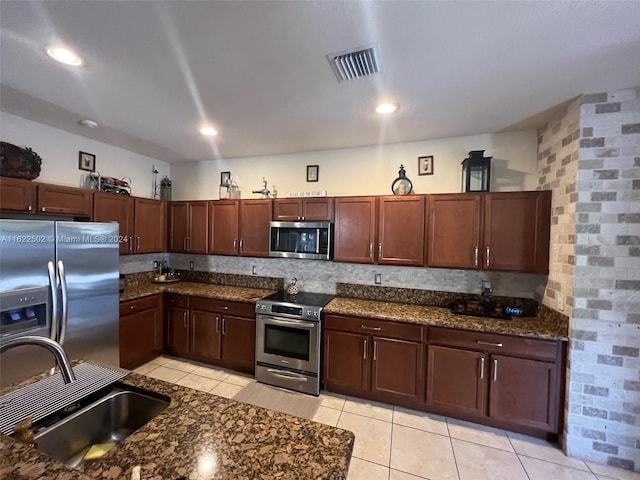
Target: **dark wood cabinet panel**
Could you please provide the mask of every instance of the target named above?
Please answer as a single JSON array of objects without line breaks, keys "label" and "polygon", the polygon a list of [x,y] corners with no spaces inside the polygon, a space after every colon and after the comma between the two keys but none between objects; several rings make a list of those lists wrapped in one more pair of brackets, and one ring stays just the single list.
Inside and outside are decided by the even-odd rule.
[{"label": "dark wood cabinet panel", "polygon": [[162,352],[163,323],[162,318],[162,304],[160,295],[122,303],[120,307],[121,316],[119,325],[120,351],[120,366],[129,369],[135,368],[154,358]]},{"label": "dark wood cabinet panel", "polygon": [[376,334],[374,335],[419,342],[423,339],[423,327],[420,325],[400,322],[354,317],[331,314],[327,314],[324,320],[324,328],[349,332],[365,335]]},{"label": "dark wood cabinet panel", "polygon": [[376,197],[341,197],[335,199],[334,261],[356,263],[374,263],[374,253],[376,214]]},{"label": "dark wood cabinet panel", "polygon": [[0,210],[4,211],[27,212],[35,212],[37,205],[36,201],[37,197],[37,184],[27,180],[4,177],[0,177]]},{"label": "dark wood cabinet panel", "polygon": [[474,194],[441,194],[428,196],[427,266],[432,267],[455,268],[478,268],[480,263],[481,240],[480,236],[481,218],[481,196]]},{"label": "dark wood cabinet panel", "polygon": [[551,191],[538,191],[534,192],[486,193],[484,200],[483,269],[490,270],[548,273],[549,251]]},{"label": "dark wood cabinet panel", "polygon": [[134,200],[134,242],[133,251],[138,254],[143,253],[149,253],[164,252],[166,248],[166,204],[159,200],[135,197]]},{"label": "dark wood cabinet panel", "polygon": [[252,373],[255,368],[255,342],[256,326],[255,319],[251,318],[245,318],[228,315],[223,315],[222,338],[222,356],[226,366],[234,369]]},{"label": "dark wood cabinet panel", "polygon": [[379,201],[378,246],[378,264],[417,266],[424,265],[425,206],[425,200],[424,196],[411,195],[407,196],[381,197]]},{"label": "dark wood cabinet panel", "polygon": [[273,202],[273,221],[331,221],[333,218],[333,198],[319,197],[321,198],[293,198],[275,199]]},{"label": "dark wood cabinet panel", "polygon": [[93,211],[93,190],[41,183],[37,186],[38,212],[49,214],[57,214],[77,216],[90,218]]},{"label": "dark wood cabinet panel", "polygon": [[189,350],[192,355],[203,360],[219,360],[221,357],[221,314],[209,312],[198,310],[192,308],[189,313],[190,346]]},{"label": "dark wood cabinet panel", "polygon": [[484,353],[480,352],[432,345],[428,345],[426,402],[427,406],[433,407],[449,412],[453,415],[457,414],[483,416],[485,411],[485,385],[486,367],[484,357]]},{"label": "dark wood cabinet panel", "polygon": [[176,252],[185,252],[197,254],[206,254],[208,250],[208,225],[209,219],[208,208],[209,202],[205,201],[199,202],[173,202],[169,204],[169,221],[170,225],[169,236],[169,251]]},{"label": "dark wood cabinet panel", "polygon": [[273,202],[273,217],[274,221],[296,221],[301,220],[302,214],[302,199],[298,198],[285,198],[281,199],[275,199]]},{"label": "dark wood cabinet panel", "polygon": [[269,257],[270,225],[272,217],[272,201],[268,199],[259,199],[257,200],[242,200],[240,203],[239,221],[240,225],[240,239],[239,252],[241,256],[260,257]]},{"label": "dark wood cabinet panel", "polygon": [[182,307],[168,307],[166,317],[165,348],[167,352],[176,355],[183,356],[189,354],[189,312],[188,308]]},{"label": "dark wood cabinet panel", "polygon": [[556,431],[558,422],[557,413],[558,400],[557,389],[557,367],[555,363],[497,355],[490,355],[491,364],[489,406],[489,417],[495,419],[548,431]]},{"label": "dark wood cabinet panel", "polygon": [[120,238],[119,249],[121,255],[133,253],[134,241],[134,199],[126,195],[121,195],[105,192],[94,192],[93,219],[96,222],[117,222],[119,225]]},{"label": "dark wood cabinet panel", "polygon": [[211,254],[228,255],[238,255],[239,213],[239,202],[235,200],[219,200],[217,201],[212,201],[210,207],[210,247],[209,251]]},{"label": "dark wood cabinet panel", "polygon": [[324,342],[323,379],[327,390],[335,387],[358,391],[366,391],[368,387],[369,354],[370,343],[367,336],[329,330],[324,330]]},{"label": "dark wood cabinet panel", "polygon": [[423,398],[424,386],[423,351],[424,347],[421,343],[378,337],[373,337],[373,354],[371,392],[403,397],[409,401],[421,402]]}]

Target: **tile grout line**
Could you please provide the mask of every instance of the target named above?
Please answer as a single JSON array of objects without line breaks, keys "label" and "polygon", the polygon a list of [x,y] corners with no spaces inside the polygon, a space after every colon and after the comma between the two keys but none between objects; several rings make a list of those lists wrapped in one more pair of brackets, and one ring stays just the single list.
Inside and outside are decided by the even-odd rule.
[{"label": "tile grout line", "polygon": [[[451,449],[453,455],[454,463],[455,466],[458,479],[459,480],[461,477],[456,454],[455,450],[453,445],[452,438],[449,433],[449,441]],[[447,425],[447,430],[450,432],[448,428],[449,424],[449,420],[447,416],[445,418]]]}]

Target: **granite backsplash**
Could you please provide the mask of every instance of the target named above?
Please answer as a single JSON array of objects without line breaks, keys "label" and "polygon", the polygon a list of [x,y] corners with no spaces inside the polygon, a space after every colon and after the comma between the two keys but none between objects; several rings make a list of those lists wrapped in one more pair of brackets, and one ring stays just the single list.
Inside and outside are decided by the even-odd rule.
[{"label": "granite backsplash", "polygon": [[[213,272],[206,272],[187,270],[175,270],[177,277],[184,281],[191,282],[220,285],[270,290],[283,290],[283,278],[278,278],[250,275],[232,274]],[[125,277],[126,286],[134,286],[149,282],[158,275],[156,271],[127,274]]]}]

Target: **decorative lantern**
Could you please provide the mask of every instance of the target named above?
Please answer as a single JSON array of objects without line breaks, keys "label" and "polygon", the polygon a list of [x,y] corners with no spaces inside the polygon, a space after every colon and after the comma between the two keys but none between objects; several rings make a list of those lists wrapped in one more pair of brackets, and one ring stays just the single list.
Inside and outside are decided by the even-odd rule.
[{"label": "decorative lantern", "polygon": [[488,192],[490,188],[491,161],[492,157],[484,157],[484,150],[469,151],[469,157],[462,162],[462,190],[465,192]]},{"label": "decorative lantern", "polygon": [[166,176],[160,181],[160,200],[171,201],[172,195],[172,181]]},{"label": "decorative lantern", "polygon": [[392,183],[391,188],[393,195],[405,195],[413,193],[413,188],[412,183],[408,177],[406,177],[406,172],[404,166],[400,165],[399,175]]}]

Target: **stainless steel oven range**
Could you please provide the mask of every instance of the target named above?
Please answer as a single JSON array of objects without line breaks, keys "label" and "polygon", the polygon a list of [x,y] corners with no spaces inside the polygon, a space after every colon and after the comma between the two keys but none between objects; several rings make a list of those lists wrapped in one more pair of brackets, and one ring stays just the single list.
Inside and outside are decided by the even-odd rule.
[{"label": "stainless steel oven range", "polygon": [[256,302],[256,381],[319,396],[320,386],[320,370],[322,310],[332,299],[333,295],[301,292],[293,297],[282,290]]}]

